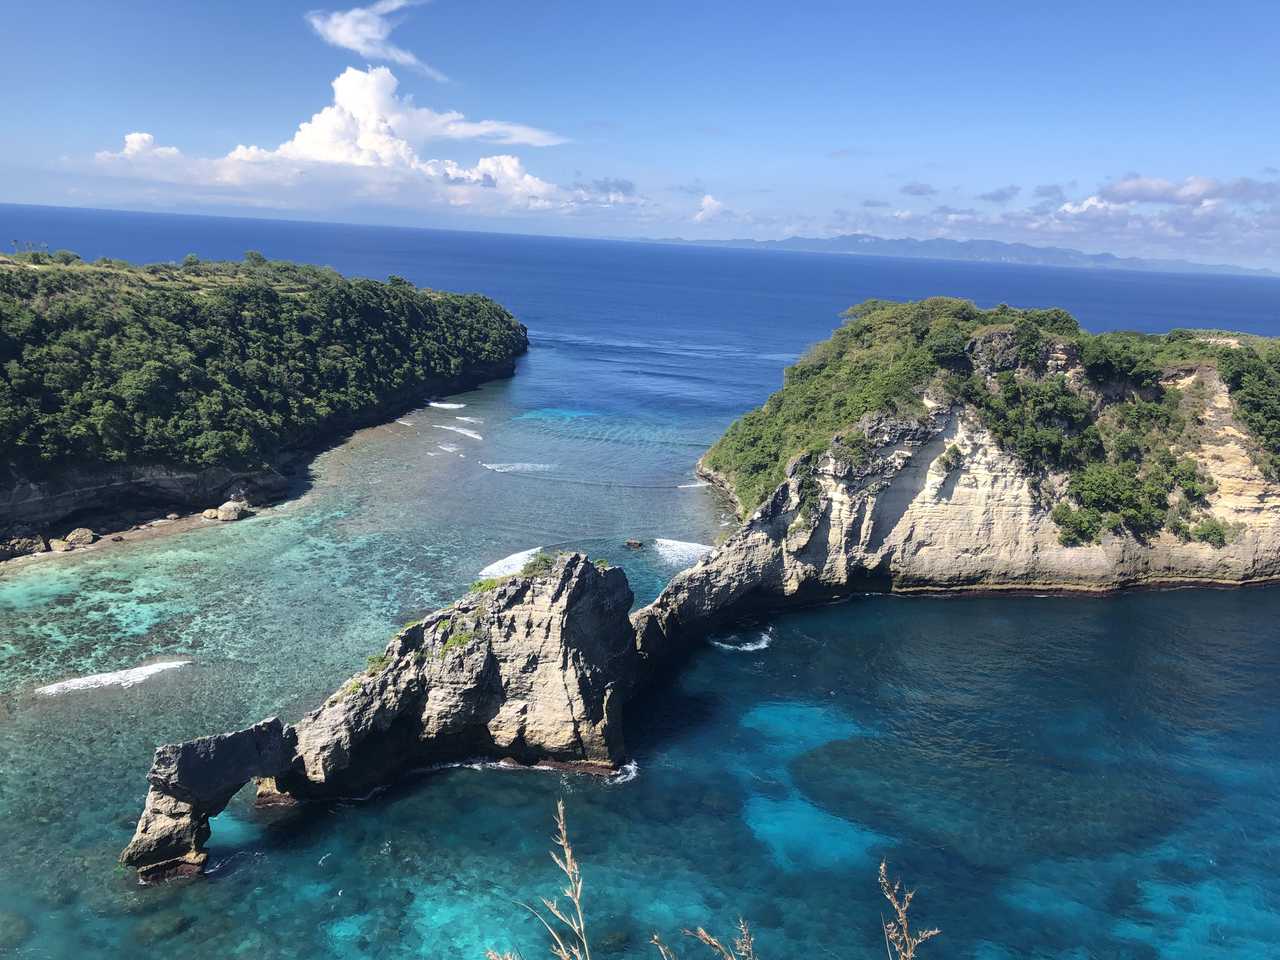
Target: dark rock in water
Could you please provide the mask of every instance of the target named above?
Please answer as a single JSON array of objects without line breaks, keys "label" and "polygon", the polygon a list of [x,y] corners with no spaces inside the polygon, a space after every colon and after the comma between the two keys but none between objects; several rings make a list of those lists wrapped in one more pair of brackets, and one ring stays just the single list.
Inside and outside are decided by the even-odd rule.
[{"label": "dark rock in water", "polygon": [[20,946],[30,938],[34,929],[30,920],[25,916],[19,913],[8,911],[0,911],[0,953],[6,953]]},{"label": "dark rock in water", "polygon": [[110,540],[113,542],[122,542],[126,539],[121,535],[116,535],[111,536]]},{"label": "dark rock in water", "polygon": [[999,745],[968,742],[960,752],[944,737],[933,743],[887,737],[861,737],[827,744],[797,758],[790,766],[797,785],[810,799],[841,817],[851,814],[887,833],[922,838],[982,869],[1001,869],[1048,858],[1088,857],[1151,843],[1217,801],[1209,785],[1173,777],[1166,770],[1157,775],[1135,766],[1093,765],[1085,776],[1076,764],[1066,764]]},{"label": "dark rock in water", "polygon": [[642,672],[628,615],[634,597],[620,568],[599,569],[582,554],[561,555],[545,575],[515,577],[487,591],[476,592],[402,630],[379,657],[294,727],[272,718],[247,729],[158,748],[149,777],[151,786],[133,839],[120,858],[148,880],[198,873],[205,863],[210,821],[251,778],[264,800],[360,795],[410,769],[478,757],[509,759],[523,763],[550,761],[610,768],[623,758],[621,708],[636,686]]},{"label": "dark rock in water", "polygon": [[49,548],[48,544],[44,537],[38,533],[30,533],[12,536],[6,539],[0,539],[0,560],[10,559],[15,557],[46,552]]},{"label": "dark rock in water", "polygon": [[192,927],[196,922],[196,918],[192,915],[175,911],[165,911],[141,920],[133,929],[133,938],[141,947],[160,943],[178,936]]},{"label": "dark rock in water", "polygon": [[640,540],[634,539],[627,539],[625,542],[625,547],[634,550],[638,550],[643,548],[643,544]]}]

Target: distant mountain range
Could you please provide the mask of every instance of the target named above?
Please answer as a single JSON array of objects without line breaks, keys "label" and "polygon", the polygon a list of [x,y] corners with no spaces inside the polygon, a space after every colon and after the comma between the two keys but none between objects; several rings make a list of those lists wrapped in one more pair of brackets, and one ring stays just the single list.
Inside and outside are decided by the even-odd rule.
[{"label": "distant mountain range", "polygon": [[867,234],[856,233],[826,238],[791,237],[781,240],[686,240],[682,238],[663,239],[657,242],[751,249],[981,262],[1007,263],[1046,266],[1160,272],[1243,275],[1277,277],[1276,271],[1221,264],[1203,264],[1182,260],[1121,257],[1108,253],[1093,254],[1067,248],[1038,246],[989,240],[913,239],[888,239]]}]

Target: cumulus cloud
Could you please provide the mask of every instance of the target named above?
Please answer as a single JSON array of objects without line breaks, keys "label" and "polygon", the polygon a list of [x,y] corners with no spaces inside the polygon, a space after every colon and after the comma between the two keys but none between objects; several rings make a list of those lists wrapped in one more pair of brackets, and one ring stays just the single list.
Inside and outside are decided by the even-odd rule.
[{"label": "cumulus cloud", "polygon": [[919,197],[924,197],[936,195],[938,191],[934,186],[922,182],[914,181],[906,184],[901,187],[900,192],[905,195]]},{"label": "cumulus cloud", "polygon": [[1016,185],[1007,185],[978,195],[978,198],[987,202],[997,204],[1005,204],[1016,198],[1021,191],[1020,187]]},{"label": "cumulus cloud", "polygon": [[701,199],[698,209],[693,216],[693,221],[699,223],[705,223],[716,219],[725,214],[725,208],[723,203],[710,194],[705,194]]},{"label": "cumulus cloud", "polygon": [[414,53],[390,43],[390,36],[396,25],[389,16],[409,6],[418,5],[425,0],[381,0],[371,5],[342,11],[313,11],[306,14],[306,21],[322,39],[331,45],[349,50],[372,60],[383,60],[414,69],[441,82],[448,82],[448,77],[437,69],[421,60]]},{"label": "cumulus cloud", "polygon": [[[397,78],[385,66],[363,70],[349,68],[333,81],[333,102],[299,125],[291,138],[272,148],[241,144],[222,157],[190,158],[174,147],[158,146],[150,133],[128,133],[120,151],[100,151],[94,158],[101,171],[162,182],[244,189],[267,184],[297,188],[336,181],[352,184],[357,196],[384,197],[398,196],[459,206],[474,204],[512,209],[571,207],[577,202],[600,202],[601,191],[569,191],[532,175],[517,156],[506,153],[485,157],[468,166],[449,159],[425,159],[419,155],[418,146],[429,142],[471,140],[509,145],[550,146],[564,139],[538,128],[502,121],[472,121],[455,112],[439,112],[412,104],[411,98],[397,95]],[[625,194],[617,181],[607,185],[615,194]]]}]

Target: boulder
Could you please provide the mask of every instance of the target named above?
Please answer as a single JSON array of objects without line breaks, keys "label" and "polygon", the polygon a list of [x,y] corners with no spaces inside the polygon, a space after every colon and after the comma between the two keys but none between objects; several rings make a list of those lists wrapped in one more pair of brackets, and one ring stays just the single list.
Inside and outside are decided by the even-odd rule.
[{"label": "boulder", "polygon": [[48,541],[49,549],[54,552],[68,552],[74,549],[74,545],[64,539],[53,538]]},{"label": "boulder", "polygon": [[217,508],[207,508],[202,513],[202,518],[210,520],[215,520],[219,519],[219,512]]},{"label": "boulder", "polygon": [[97,539],[96,534],[89,528],[82,527],[71,530],[65,537],[65,541],[76,547],[92,545]]},{"label": "boulder", "polygon": [[248,511],[248,506],[245,502],[237,500],[228,500],[217,508],[216,515],[218,520],[223,521],[235,521],[240,519],[246,515]]},{"label": "boulder", "polygon": [[16,557],[45,552],[50,548],[42,535],[33,533],[34,534],[13,536],[4,540],[0,540],[0,560],[10,559]]},{"label": "boulder", "polygon": [[180,519],[180,515],[175,512],[171,512],[167,514],[166,519],[172,520],[176,520]]}]

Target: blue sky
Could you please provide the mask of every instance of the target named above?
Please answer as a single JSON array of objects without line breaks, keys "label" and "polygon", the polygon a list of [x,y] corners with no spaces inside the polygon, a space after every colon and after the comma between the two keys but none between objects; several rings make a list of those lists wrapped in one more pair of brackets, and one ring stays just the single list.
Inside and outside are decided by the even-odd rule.
[{"label": "blue sky", "polygon": [[1280,69],[1276,55],[1280,8],[1272,3],[859,3],[653,2],[641,5],[493,0],[384,1],[362,7],[272,3],[18,4],[6,10],[0,50],[9,95],[0,100],[0,200],[581,235],[729,238],[869,232],[887,236],[989,237],[1120,253],[1280,266]]}]

